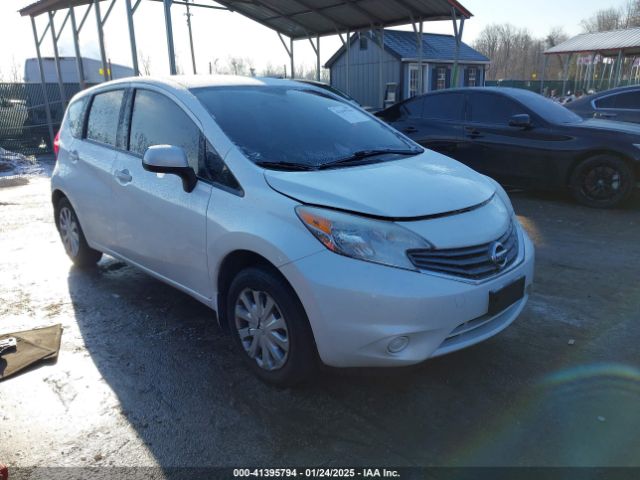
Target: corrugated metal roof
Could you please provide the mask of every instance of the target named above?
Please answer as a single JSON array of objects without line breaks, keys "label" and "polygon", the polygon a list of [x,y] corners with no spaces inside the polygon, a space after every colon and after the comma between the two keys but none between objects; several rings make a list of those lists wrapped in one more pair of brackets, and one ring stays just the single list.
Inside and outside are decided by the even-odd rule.
[{"label": "corrugated metal roof", "polygon": [[[417,60],[419,56],[418,47],[416,40],[416,33],[408,31],[389,30],[385,29],[384,34],[384,49],[399,59]],[[424,61],[432,60],[447,62],[453,61],[455,57],[455,37],[452,35],[447,35],[428,33],[423,33],[422,39],[423,43],[423,47],[422,57]],[[459,58],[459,62],[475,62],[490,63],[490,59],[463,42],[460,47]],[[330,68],[346,50],[343,45],[325,64],[325,68]],[[351,44],[357,39],[357,35],[354,35],[351,40]]]},{"label": "corrugated metal roof", "polygon": [[616,52],[620,50],[627,50],[631,53],[640,52],[640,28],[631,28],[629,29],[592,33],[582,34],[568,40],[545,51],[546,55],[553,54],[574,53],[585,52]]},{"label": "corrugated metal roof", "polygon": [[[427,33],[423,33],[422,40],[423,58],[433,60],[453,60],[455,56],[456,41],[453,35],[447,35]],[[417,59],[419,55],[415,32],[406,31],[385,30],[384,39],[385,47],[392,53],[401,58],[410,59]],[[488,58],[463,42],[460,47],[459,58],[460,61],[482,62],[490,62]]]},{"label": "corrugated metal roof", "polygon": [[[364,30],[373,27],[384,27],[407,24],[414,21],[449,20],[454,10],[457,16],[468,18],[472,16],[470,12],[456,0],[215,0],[221,5],[241,14],[282,34],[295,39],[331,35],[341,32]],[[20,10],[21,15],[36,16],[46,12],[89,3],[91,0],[41,0]]]}]

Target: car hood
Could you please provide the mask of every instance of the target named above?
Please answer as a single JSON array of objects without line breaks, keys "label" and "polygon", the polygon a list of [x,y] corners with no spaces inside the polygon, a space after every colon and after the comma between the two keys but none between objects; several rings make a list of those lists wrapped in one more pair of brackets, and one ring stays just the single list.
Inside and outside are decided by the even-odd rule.
[{"label": "car hood", "polygon": [[599,130],[604,130],[610,132],[624,133],[634,135],[640,136],[640,125],[633,123],[601,119],[589,119],[580,123],[578,127]]},{"label": "car hood", "polygon": [[394,161],[328,170],[302,172],[265,170],[265,179],[273,189],[303,203],[329,207],[387,218],[403,219],[443,214],[475,207],[489,200],[496,191],[491,181],[455,160],[428,150],[418,156]]}]

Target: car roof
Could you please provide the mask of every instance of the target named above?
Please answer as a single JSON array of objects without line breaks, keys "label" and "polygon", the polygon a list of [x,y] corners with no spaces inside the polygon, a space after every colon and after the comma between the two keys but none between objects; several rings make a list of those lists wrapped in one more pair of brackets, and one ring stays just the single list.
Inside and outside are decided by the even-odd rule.
[{"label": "car roof", "polygon": [[618,87],[610,89],[595,93],[596,94],[589,95],[589,97],[594,98],[617,93],[621,93],[629,91],[635,91],[640,90],[640,85],[634,85],[632,86],[628,86]]},{"label": "car roof", "polygon": [[228,75],[176,75],[174,76],[147,76],[127,77],[102,83],[82,91],[78,96],[79,97],[116,86],[121,85],[153,85],[161,87],[166,87],[183,90],[195,88],[212,87],[251,86],[291,86],[300,87],[300,83],[292,80],[263,77],[255,77]]}]

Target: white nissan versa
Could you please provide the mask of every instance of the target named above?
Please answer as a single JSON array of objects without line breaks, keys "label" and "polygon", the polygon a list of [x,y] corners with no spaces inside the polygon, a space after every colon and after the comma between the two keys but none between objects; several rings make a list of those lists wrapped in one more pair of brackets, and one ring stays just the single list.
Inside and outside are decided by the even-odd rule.
[{"label": "white nissan versa", "polygon": [[287,385],[308,377],[319,361],[338,367],[410,365],[475,344],[500,332],[514,321],[525,305],[533,277],[534,247],[516,218],[507,195],[494,181],[444,156],[424,149],[366,112],[323,89],[286,80],[198,76],[161,80],[134,78],[111,82],[80,92],[69,104],[56,144],[57,160],[51,183],[56,224],[69,257],[80,267],[96,263],[104,252],[133,265],[187,293],[214,309],[221,324],[229,329],[246,363],[263,380]]}]

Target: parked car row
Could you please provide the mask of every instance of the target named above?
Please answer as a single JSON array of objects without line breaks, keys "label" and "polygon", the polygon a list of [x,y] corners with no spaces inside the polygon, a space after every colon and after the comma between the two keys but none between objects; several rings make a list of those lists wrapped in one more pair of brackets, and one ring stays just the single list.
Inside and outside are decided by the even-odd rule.
[{"label": "parked car row", "polygon": [[441,91],[416,97],[395,105],[377,114],[381,118],[423,146],[447,155],[509,186],[545,189],[568,189],[580,203],[590,206],[606,208],[619,205],[630,196],[640,175],[640,125],[596,119],[584,119],[566,108],[537,94],[522,89],[504,88],[466,88]]},{"label": "parked car row", "polygon": [[[215,310],[221,326],[229,331],[243,360],[262,380],[287,385],[309,377],[319,362],[336,367],[397,366],[413,364],[473,345],[499,333],[514,321],[526,304],[533,278],[534,249],[504,190],[495,181],[448,157],[423,148],[387,124],[329,90],[292,81],[230,77],[174,77],[165,81],[142,77],[106,83],[79,93],[69,104],[57,141],[57,162],[51,182],[55,221],[66,252],[77,266],[92,266],[106,252],[189,294]],[[518,117],[518,131],[535,119]]]},{"label": "parked car row", "polygon": [[578,99],[565,105],[570,110],[584,118],[596,118],[636,123],[640,123],[640,86],[630,86],[611,89]]}]

